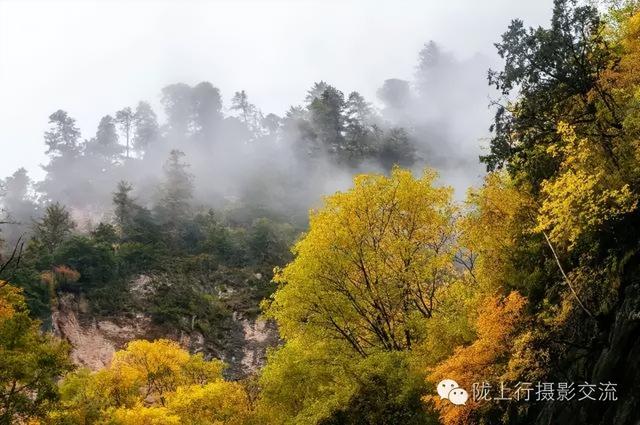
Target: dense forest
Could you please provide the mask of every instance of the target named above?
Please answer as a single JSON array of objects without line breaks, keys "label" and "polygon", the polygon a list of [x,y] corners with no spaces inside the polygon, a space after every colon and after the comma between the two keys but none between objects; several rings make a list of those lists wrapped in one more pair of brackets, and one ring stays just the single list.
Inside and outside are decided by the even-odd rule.
[{"label": "dense forest", "polygon": [[[301,105],[291,107],[283,117],[263,112],[240,90],[225,108],[220,90],[208,82],[169,85],[161,89],[161,112],[145,100],[102,117],[94,136],[84,139],[73,117],[63,109],[51,113],[44,139],[48,159],[43,180],[32,181],[23,167],[0,181],[0,424],[317,424],[637,424],[640,419],[640,244],[640,3],[631,0],[598,7],[573,0],[555,0],[550,25],[533,29],[514,19],[496,46],[503,65],[490,71],[483,57],[460,61],[431,41],[419,52],[414,80],[387,79],[378,91],[380,109],[356,91],[348,94],[323,81],[312,84]],[[478,125],[464,120],[474,108],[486,108],[487,82],[495,97],[488,148],[463,151],[459,141]],[[437,387],[452,380],[470,395],[465,404],[451,403]],[[103,339],[78,339],[77,333],[109,333],[117,334],[105,352]],[[470,185],[463,202],[451,184]],[[487,168],[481,181],[473,180],[478,168]],[[527,383],[532,397],[517,397]],[[102,349],[109,359],[90,357]]]}]

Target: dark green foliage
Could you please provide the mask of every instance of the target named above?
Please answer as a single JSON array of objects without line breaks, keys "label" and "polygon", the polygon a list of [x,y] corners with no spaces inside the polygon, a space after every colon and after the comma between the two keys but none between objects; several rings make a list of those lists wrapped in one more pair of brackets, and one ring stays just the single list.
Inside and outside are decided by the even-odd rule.
[{"label": "dark green foliage", "polygon": [[118,279],[112,281],[105,285],[99,286],[91,286],[87,288],[82,288],[87,300],[89,300],[91,312],[95,317],[108,316],[125,316],[136,311],[139,311],[140,305],[130,292],[129,282],[123,279]]},{"label": "dark green foliage", "polygon": [[130,195],[133,188],[130,184],[125,181],[119,181],[116,192],[113,195],[113,200],[116,226],[118,226],[123,238],[127,238],[132,231],[133,223],[137,207]]},{"label": "dark green foliage", "polygon": [[311,102],[308,108],[310,115],[310,121],[315,132],[325,152],[335,154],[339,154],[344,143],[343,131],[345,122],[344,117],[345,100],[342,92],[331,86],[327,86],[323,92]]},{"label": "dark green foliage", "polygon": [[106,115],[101,120],[98,126],[96,137],[86,143],[85,154],[109,161],[114,161],[122,151],[122,147],[118,142],[118,136],[116,126],[116,122],[112,116]]},{"label": "dark green foliage", "polygon": [[26,245],[22,258],[23,266],[27,263],[33,266],[35,270],[41,271],[49,269],[53,264],[53,253],[48,251],[40,240],[32,238]]},{"label": "dark green foliage", "polygon": [[268,219],[261,218],[254,221],[246,236],[247,253],[253,264],[264,266],[270,266],[284,264],[290,259],[289,247],[293,239],[293,231],[290,225],[279,225]]},{"label": "dark green foliage", "polygon": [[91,236],[95,241],[99,243],[103,243],[109,245],[115,244],[119,239],[115,228],[112,224],[100,222],[96,229],[91,232]]},{"label": "dark green foliage", "polygon": [[117,191],[113,195],[113,202],[115,209],[115,224],[120,233],[121,240],[124,242],[134,242],[146,244],[155,244],[159,243],[161,238],[159,228],[157,224],[153,219],[149,210],[137,204],[130,194],[133,188],[129,183],[122,181],[118,183]]},{"label": "dark green foliage", "polygon": [[0,276],[0,280],[9,281],[12,285],[22,289],[31,316],[40,320],[43,324],[45,328],[49,328],[51,324],[51,315],[50,294],[47,285],[41,281],[40,272],[35,267],[33,262],[27,256],[23,256],[19,266],[6,268]]},{"label": "dark green foliage", "polygon": [[[81,172],[82,150],[80,143],[81,135],[74,119],[69,116],[65,111],[58,110],[49,117],[50,129],[43,135],[47,146],[47,154],[50,160],[48,164],[43,167],[47,174],[46,178],[37,184],[36,188],[44,195],[44,200],[60,202],[66,205],[77,206],[80,202],[84,203],[95,196],[92,186],[91,179],[83,178],[78,178],[78,173]],[[99,169],[91,165],[92,170]]]},{"label": "dark green foliage", "polygon": [[232,226],[220,220],[212,210],[205,214],[201,214],[195,217],[192,226],[197,229],[198,239],[198,246],[197,251],[214,256],[219,263],[229,267],[256,266],[260,268],[266,266],[271,268],[275,265],[285,264],[290,257],[289,247],[295,238],[296,232],[292,226],[267,218],[262,217],[256,219],[249,225],[239,223]]},{"label": "dark green foliage", "polygon": [[[382,121],[373,108],[358,92],[353,92],[346,98],[340,90],[321,81],[310,89],[306,98],[307,104],[306,108],[292,107],[283,119],[282,128],[286,139],[292,139],[294,143],[294,150],[300,159],[308,161],[315,158],[330,158],[332,162],[344,166],[355,168],[370,160],[377,162],[389,171],[394,164],[409,167],[416,162],[415,146],[406,130],[398,127],[385,129],[381,126]],[[395,98],[404,94],[393,93],[399,80],[389,80],[380,92],[380,96],[393,98],[399,106],[403,101]]]},{"label": "dark green foliage", "polygon": [[[609,97],[598,85],[598,78],[613,61],[611,50],[607,48],[603,38],[600,16],[596,8],[590,5],[578,5],[576,0],[556,0],[550,28],[525,28],[522,21],[514,19],[500,42],[496,46],[501,57],[505,59],[505,67],[501,72],[490,71],[489,82],[506,95],[517,89],[520,96],[515,104],[499,106],[492,127],[494,135],[491,141],[489,154],[481,158],[490,170],[506,166],[514,172],[523,170],[534,187],[553,173],[558,163],[545,151],[545,147],[559,139],[555,126],[561,121],[574,125],[577,131],[601,135],[597,139],[607,141],[613,136],[612,130],[621,126],[616,121],[604,127],[597,122],[596,109],[597,98],[589,94]],[[607,98],[605,104],[610,104],[611,100]]]},{"label": "dark green foliage", "polygon": [[171,151],[168,159],[164,166],[165,180],[161,190],[161,198],[155,207],[155,213],[158,223],[163,227],[163,231],[166,240],[170,247],[179,249],[181,240],[184,236],[185,230],[184,224],[191,211],[191,207],[190,203],[193,195],[193,176],[187,171],[190,166],[181,160],[186,155],[182,152],[175,149]]},{"label": "dark green foliage", "polygon": [[320,146],[315,133],[311,125],[306,116],[306,109],[300,106],[292,107],[287,111],[283,120],[283,133],[286,139],[291,141],[293,145],[293,150],[299,160],[303,160],[310,158],[316,157],[321,150]]},{"label": "dark green foliage", "polygon": [[80,132],[76,124],[75,119],[71,118],[64,110],[58,110],[49,116],[50,129],[45,134],[45,142],[48,148],[46,154],[63,155],[74,155],[78,153],[80,136]]},{"label": "dark green foliage", "polygon": [[148,273],[153,271],[161,260],[162,256],[162,252],[152,245],[144,244],[137,242],[125,242],[118,246],[116,253],[116,258],[120,275],[125,276]]},{"label": "dark green foliage", "polygon": [[246,253],[244,245],[243,247],[244,231],[241,229],[235,229],[222,226],[210,228],[203,245],[205,250],[210,252],[216,256],[221,262],[230,266],[240,266],[246,263]]},{"label": "dark green foliage", "polygon": [[189,332],[199,330],[208,341],[215,342],[224,338],[223,331],[230,314],[214,293],[212,287],[208,288],[201,285],[188,274],[171,273],[154,284],[153,293],[149,300],[150,304],[149,308],[152,318],[157,324],[166,325]]},{"label": "dark green foliage", "polygon": [[[63,264],[68,266],[80,273],[80,280],[74,285],[88,285],[101,286],[113,280],[117,274],[115,255],[112,246],[98,242],[86,236],[74,236],[62,244],[54,253],[54,260],[55,264]],[[61,289],[71,289],[69,288],[61,287]]]},{"label": "dark green foliage", "polygon": [[48,206],[42,219],[34,223],[34,238],[41,243],[45,251],[50,255],[70,236],[71,232],[75,227],[75,223],[73,222],[69,213],[65,207],[56,202],[56,203]]},{"label": "dark green foliage", "polygon": [[211,209],[207,214],[200,214],[195,217],[193,223],[198,228],[199,238],[198,252],[205,252],[215,257],[218,262],[231,266],[239,266],[245,263],[246,254],[242,243],[243,239],[243,231],[239,229],[234,229],[223,224]]},{"label": "dark green foliage", "polygon": [[380,151],[380,161],[382,165],[386,170],[391,170],[395,164],[402,167],[410,167],[416,161],[416,155],[414,146],[411,142],[407,133],[403,128],[393,128],[385,135],[382,144]]},{"label": "dark green foliage", "polygon": [[382,129],[375,124],[376,119],[372,105],[364,99],[364,97],[357,92],[353,92],[348,95],[345,107],[345,151],[344,155],[348,165],[355,166],[359,164],[363,158],[368,158],[376,153],[378,141],[382,133]]}]

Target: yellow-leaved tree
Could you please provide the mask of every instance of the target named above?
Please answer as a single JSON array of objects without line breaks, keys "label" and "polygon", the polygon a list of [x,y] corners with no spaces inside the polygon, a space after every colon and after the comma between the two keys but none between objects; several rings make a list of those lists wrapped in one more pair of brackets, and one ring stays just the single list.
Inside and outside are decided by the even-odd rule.
[{"label": "yellow-leaved tree", "polygon": [[471,263],[472,276],[479,286],[489,292],[500,286],[506,286],[518,272],[517,267],[514,263],[514,254],[523,244],[523,237],[528,236],[533,225],[533,215],[532,202],[525,192],[517,188],[514,182],[505,171],[495,171],[487,175],[482,186],[477,189],[471,189],[468,194],[466,204],[467,209],[465,214],[459,221],[461,251],[466,253]]},{"label": "yellow-leaved tree", "polygon": [[[466,304],[459,310],[472,325],[474,335],[447,355],[428,367],[427,377],[431,390],[424,398],[425,403],[439,412],[441,422],[446,425],[459,425],[479,422],[481,417],[501,422],[503,413],[500,403],[478,403],[473,400],[473,384],[486,382],[493,387],[494,395],[497,386],[502,381],[509,383],[542,376],[548,356],[546,351],[537,349],[538,334],[531,331],[530,318],[525,309],[527,299],[517,290],[534,291],[528,280],[532,279],[527,270],[523,271],[519,266],[523,258],[529,258],[533,253],[546,252],[547,248],[543,238],[535,232],[536,206],[528,192],[523,190],[503,171],[495,171],[487,175],[482,186],[469,192],[464,216],[459,221],[459,237],[460,255],[464,255],[471,280],[475,283],[467,296],[461,298]],[[469,392],[470,400],[463,406],[457,406],[437,396],[435,387],[442,379],[452,379]]]},{"label": "yellow-leaved tree", "polygon": [[57,378],[70,370],[72,366],[68,356],[69,348],[68,344],[42,331],[40,322],[29,317],[29,312],[22,290],[0,279],[0,424],[26,423],[41,418],[54,403],[57,396]]},{"label": "yellow-leaved tree", "polygon": [[412,354],[430,334],[426,324],[439,314],[441,296],[457,279],[459,272],[454,265],[456,208],[451,200],[451,188],[436,186],[436,173],[426,170],[418,179],[408,170],[394,168],[390,175],[361,175],[354,178],[353,188],[325,198],[323,207],[311,213],[309,230],[293,248],[295,259],[284,268],[276,271],[275,280],[280,286],[265,307],[267,316],[277,321],[285,345],[270,354],[260,378],[259,410],[265,423],[309,424],[326,423],[347,423],[348,418],[358,418],[359,423],[423,423],[427,414],[419,402],[425,386],[423,376]]},{"label": "yellow-leaved tree", "polygon": [[191,355],[176,343],[168,340],[147,341],[137,340],[129,343],[124,350],[116,352],[110,365],[98,372],[92,373],[84,369],[68,375],[61,384],[62,398],[59,409],[50,414],[49,421],[53,423],[88,424],[109,423],[127,425],[150,424],[164,425],[181,424],[204,425],[239,425],[245,423],[250,414],[250,403],[247,395],[240,383],[225,381],[222,376],[224,364],[218,360],[206,361],[201,354]]},{"label": "yellow-leaved tree", "polygon": [[551,240],[559,245],[571,248],[583,234],[596,230],[606,222],[633,211],[637,207],[638,199],[617,164],[608,153],[587,139],[578,137],[570,126],[564,123],[559,123],[558,128],[562,136],[562,143],[549,146],[548,150],[551,155],[559,157],[561,162],[557,175],[542,183],[543,198],[539,216],[537,230],[547,232]]},{"label": "yellow-leaved tree", "polygon": [[401,350],[410,348],[416,339],[416,322],[432,316],[436,305],[435,291],[452,280],[454,246],[453,241],[455,208],[451,201],[452,189],[434,186],[436,174],[426,170],[421,178],[414,178],[410,171],[395,168],[390,177],[379,175],[361,175],[354,178],[354,189],[327,197],[323,209],[311,213],[309,230],[294,248],[295,260],[276,273],[274,280],[280,284],[266,313],[278,322],[282,336],[287,339],[303,334],[313,339],[326,336],[346,341],[357,354],[364,356],[377,350]]}]

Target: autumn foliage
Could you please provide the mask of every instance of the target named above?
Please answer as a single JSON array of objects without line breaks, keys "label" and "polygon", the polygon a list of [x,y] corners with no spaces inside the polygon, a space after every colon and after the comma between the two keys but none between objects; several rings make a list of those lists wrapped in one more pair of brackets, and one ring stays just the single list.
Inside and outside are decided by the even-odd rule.
[{"label": "autumn foliage", "polygon": [[[505,360],[513,350],[514,338],[520,330],[526,317],[524,310],[526,300],[515,291],[504,298],[496,295],[488,297],[482,302],[476,324],[477,339],[470,345],[456,348],[453,354],[446,360],[429,371],[428,379],[434,386],[443,379],[453,379],[471,394],[473,383],[490,382],[495,383],[506,379],[505,374],[508,365]],[[424,401],[433,405],[440,413],[440,418],[444,425],[462,425],[472,423],[478,420],[482,406],[471,398],[464,406],[457,406],[446,400],[442,400],[436,395],[426,395]]]},{"label": "autumn foliage", "polygon": [[[67,346],[46,332],[29,316],[24,292],[0,280],[0,423],[160,425],[348,425],[538,423],[541,411],[550,418],[568,411],[563,421],[599,418],[592,423],[605,424],[610,416],[627,415],[625,424],[638,422],[630,408],[606,413],[589,406],[491,403],[471,399],[462,407],[436,396],[435,387],[442,379],[453,379],[471,394],[475,383],[581,379],[601,373],[625,381],[631,347],[637,347],[633,310],[638,304],[640,199],[640,5],[636,1],[621,2],[606,13],[571,0],[556,0],[550,28],[526,29],[515,20],[496,47],[507,63],[503,71],[490,73],[490,80],[510,101],[497,110],[489,154],[483,158],[489,169],[480,186],[470,189],[465,202],[455,202],[452,189],[439,183],[437,172],[427,169],[420,174],[394,165],[387,174],[355,175],[351,188],[325,197],[320,207],[310,212],[309,225],[287,255],[285,240],[267,219],[257,220],[248,233],[222,226],[212,212],[187,222],[188,204],[193,187],[178,150],[172,152],[169,174],[174,179],[164,194],[161,225],[154,224],[153,213],[129,198],[131,187],[122,182],[115,196],[117,225],[104,225],[91,236],[67,239],[73,228],[68,211],[58,204],[51,207],[30,247],[35,281],[49,288],[52,300],[65,284],[77,291],[88,275],[105,284],[98,293],[127,294],[127,278],[154,264],[163,281],[155,295],[154,320],[210,331],[222,315],[217,296],[201,282],[213,279],[210,268],[194,288],[181,286],[182,270],[199,268],[202,261],[217,271],[250,266],[247,258],[270,270],[275,262],[271,289],[259,288],[263,315],[277,325],[281,343],[268,351],[265,366],[246,380],[225,380],[223,361],[189,353],[172,340],[130,341],[102,371],[71,370]],[[343,94],[327,88],[309,107],[318,114]],[[626,406],[637,405],[636,382],[627,382],[620,395]],[[155,264],[178,251],[198,251],[184,263]],[[61,246],[76,262],[58,261]],[[239,92],[236,101],[248,106]],[[116,278],[115,269],[128,272]]]},{"label": "autumn foliage", "polygon": [[82,369],[66,377],[61,386],[62,400],[60,408],[49,415],[50,423],[100,423],[108,418],[112,423],[126,425],[149,424],[172,424],[187,423],[197,425],[243,424],[250,410],[248,397],[241,384],[225,381],[222,376],[223,364],[217,360],[206,361],[201,354],[191,355],[176,343],[168,340],[147,341],[137,340],[128,344],[125,350],[116,352],[110,365],[106,368],[94,373]]}]

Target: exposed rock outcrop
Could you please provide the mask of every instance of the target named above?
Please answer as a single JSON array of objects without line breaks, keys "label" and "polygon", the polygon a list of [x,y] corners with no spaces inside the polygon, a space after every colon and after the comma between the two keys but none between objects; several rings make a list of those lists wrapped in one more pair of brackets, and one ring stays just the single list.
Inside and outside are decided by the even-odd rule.
[{"label": "exposed rock outcrop", "polygon": [[[235,311],[232,316],[232,325],[222,344],[210,344],[199,331],[188,332],[155,325],[149,316],[140,313],[107,318],[95,318],[90,313],[90,306],[84,297],[68,293],[60,295],[52,310],[52,323],[54,333],[66,340],[72,345],[71,357],[74,363],[92,370],[97,370],[109,364],[114,352],[125,347],[128,342],[135,339],[149,339],[166,338],[174,340],[192,353],[202,352],[207,358],[216,357],[228,363],[227,375],[231,378],[238,379],[256,372],[265,362],[267,348],[278,344],[278,333],[274,323],[257,318],[245,317]],[[132,290],[141,293],[145,293],[147,281],[141,278],[132,283]]]},{"label": "exposed rock outcrop", "polygon": [[144,338],[150,334],[151,322],[149,318],[142,315],[137,315],[133,318],[120,318],[111,320],[103,319],[99,320],[94,318],[82,321],[80,317],[85,309],[86,300],[73,294],[63,294],[58,298],[57,303],[52,310],[52,324],[54,333],[68,341],[72,346],[71,358],[75,364],[95,370],[102,368],[109,363],[114,352],[124,346],[128,341],[139,338]]},{"label": "exposed rock outcrop", "polygon": [[592,383],[613,382],[616,386],[616,401],[584,400],[580,401],[577,396],[570,402],[543,403],[531,410],[530,416],[519,423],[546,425],[552,424],[575,425],[638,425],[640,413],[640,280],[638,273],[640,266],[635,266],[621,280],[627,284],[622,287],[618,302],[610,317],[600,322],[594,339],[601,342],[596,350],[591,350],[579,360],[572,364],[569,370],[564,371],[569,381],[575,381],[576,385],[585,381]]}]

